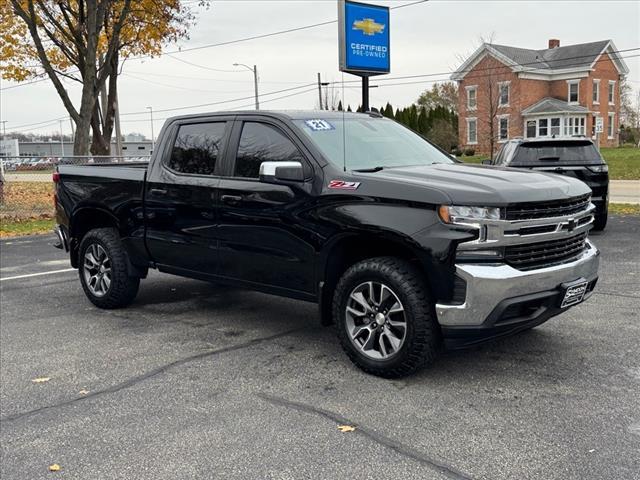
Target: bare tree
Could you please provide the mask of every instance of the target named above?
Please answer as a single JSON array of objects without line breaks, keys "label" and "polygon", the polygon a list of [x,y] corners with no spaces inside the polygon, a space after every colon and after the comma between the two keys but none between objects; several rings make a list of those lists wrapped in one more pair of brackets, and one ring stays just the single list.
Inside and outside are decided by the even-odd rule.
[{"label": "bare tree", "polygon": [[[497,149],[500,138],[500,119],[502,114],[506,115],[517,110],[515,104],[518,100],[517,92],[513,92],[510,82],[512,71],[509,67],[488,53],[472,70],[468,72],[465,78],[468,84],[473,84],[477,85],[476,99],[477,103],[477,134],[480,145],[487,144],[491,159]],[[493,43],[494,33],[486,37],[480,37],[481,45]],[[509,130],[512,122],[517,120],[513,114],[508,119]]]},{"label": "bare tree", "polygon": [[338,91],[335,86],[334,82],[330,82],[329,85],[325,85],[324,90],[324,105],[320,105],[320,109],[336,111],[338,107],[338,104],[340,100]]}]

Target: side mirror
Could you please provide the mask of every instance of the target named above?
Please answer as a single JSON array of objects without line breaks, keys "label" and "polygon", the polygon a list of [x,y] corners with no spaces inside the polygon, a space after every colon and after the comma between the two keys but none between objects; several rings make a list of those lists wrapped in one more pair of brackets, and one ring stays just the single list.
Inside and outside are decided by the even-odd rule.
[{"label": "side mirror", "polygon": [[259,177],[261,181],[266,183],[281,182],[303,182],[305,177],[303,167],[300,162],[292,161],[285,161],[281,162],[262,162],[260,166]]},{"label": "side mirror", "polygon": [[484,159],[486,160],[482,160],[482,164],[485,165],[491,165],[493,164],[491,160],[489,159]]}]

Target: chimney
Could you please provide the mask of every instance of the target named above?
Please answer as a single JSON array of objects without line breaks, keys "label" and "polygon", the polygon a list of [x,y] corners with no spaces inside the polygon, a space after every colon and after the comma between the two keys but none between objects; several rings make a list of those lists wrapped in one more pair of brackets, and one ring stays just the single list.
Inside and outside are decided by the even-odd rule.
[{"label": "chimney", "polygon": [[548,48],[551,49],[557,48],[560,47],[560,40],[558,39],[549,39],[548,44]]}]

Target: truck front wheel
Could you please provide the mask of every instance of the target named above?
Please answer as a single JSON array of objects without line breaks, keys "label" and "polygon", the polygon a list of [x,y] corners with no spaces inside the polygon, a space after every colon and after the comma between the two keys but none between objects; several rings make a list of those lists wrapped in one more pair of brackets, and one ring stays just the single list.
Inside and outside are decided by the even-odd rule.
[{"label": "truck front wheel", "polygon": [[440,349],[441,339],[433,305],[423,275],[407,261],[392,257],[376,257],[357,263],[347,270],[339,281],[335,291],[333,303],[333,314],[340,343],[351,360],[365,372],[387,378],[398,378],[412,373],[433,360]]},{"label": "truck front wheel", "polygon": [[126,306],[133,301],[138,291],[140,279],[129,275],[128,262],[127,256],[116,230],[112,228],[100,228],[91,230],[85,235],[80,244],[78,265],[81,284],[86,295],[93,304],[100,308],[107,309],[112,309]]}]

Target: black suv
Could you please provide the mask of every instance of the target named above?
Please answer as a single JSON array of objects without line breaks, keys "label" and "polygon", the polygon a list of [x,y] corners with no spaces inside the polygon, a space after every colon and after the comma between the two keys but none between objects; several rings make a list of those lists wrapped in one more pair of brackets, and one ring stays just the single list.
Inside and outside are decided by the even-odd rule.
[{"label": "black suv", "polygon": [[586,183],[592,190],[592,202],[596,207],[594,225],[594,230],[603,230],[607,224],[609,185],[608,166],[598,150],[591,140],[586,138],[571,138],[569,139],[516,139],[506,142],[493,160],[488,160],[482,163],[495,165],[529,169],[561,174],[574,177]]}]

